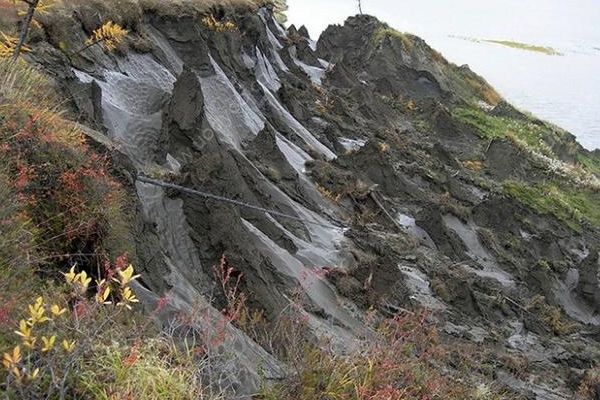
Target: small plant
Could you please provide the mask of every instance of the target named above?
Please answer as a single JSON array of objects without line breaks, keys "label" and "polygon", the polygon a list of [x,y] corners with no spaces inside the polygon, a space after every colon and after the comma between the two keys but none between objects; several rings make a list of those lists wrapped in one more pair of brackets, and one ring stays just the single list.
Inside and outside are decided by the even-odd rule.
[{"label": "small plant", "polygon": [[484,167],[484,163],[482,161],[478,160],[467,160],[462,162],[462,165],[466,168],[473,171],[478,172],[482,171]]},{"label": "small plant", "polygon": [[317,91],[321,93],[321,97],[316,100],[315,103],[317,111],[322,114],[327,115],[325,114],[330,114],[333,110],[335,106],[335,102],[333,98],[328,95],[330,94],[325,93],[322,91]]},{"label": "small plant", "polygon": [[223,21],[218,20],[211,14],[206,16],[201,19],[203,25],[207,28],[212,31],[219,32],[219,33],[237,30],[237,25],[232,21],[227,20]]},{"label": "small plant", "polygon": [[321,185],[317,184],[317,189],[322,196],[327,199],[335,203],[339,203],[344,195],[341,193],[335,193],[325,187]]},{"label": "small plant", "polygon": [[[6,388],[8,395],[17,394],[23,398],[38,398],[40,393],[56,393],[63,399],[74,369],[96,345],[105,327],[116,320],[122,307],[131,311],[131,305],[138,302],[129,285],[139,276],[134,274],[133,266],[129,265],[126,269],[109,270],[107,278],[95,282],[95,293],[90,300],[88,296],[92,279],[85,271],[76,272],[74,267],[64,274],[65,282],[70,291],[68,297],[59,299],[55,302],[49,302],[41,296],[27,306],[26,316],[19,321],[15,334],[18,338],[12,349],[4,353],[2,362],[6,375]],[[94,326],[85,323],[94,321]]]},{"label": "small plant", "polygon": [[586,400],[593,400],[597,399],[600,394],[600,366],[596,366],[586,371],[585,375],[581,381],[577,392],[578,398]]},{"label": "small plant", "polygon": [[543,259],[540,259],[537,264],[537,267],[545,271],[549,272],[553,269],[552,268],[550,264],[547,260]]},{"label": "small plant", "polygon": [[374,32],[373,37],[373,42],[376,44],[380,44],[386,39],[398,40],[402,46],[406,51],[411,51],[413,48],[413,40],[409,34],[401,32],[387,26],[382,26]]},{"label": "small plant", "polygon": [[88,38],[82,48],[74,53],[78,54],[95,45],[100,45],[108,52],[114,51],[124,40],[129,32],[117,24],[111,21],[109,21],[93,31],[92,35]]},{"label": "small plant", "polygon": [[[16,51],[18,43],[18,38],[8,35],[0,31],[0,58],[8,58],[13,57]],[[22,52],[29,52],[30,48],[23,45],[20,50]]]},{"label": "small plant", "polygon": [[574,332],[577,327],[575,323],[570,322],[565,317],[562,311],[559,307],[552,306],[547,303],[545,297],[540,295],[538,295],[531,298],[525,308],[538,318],[540,322],[542,322],[547,329],[558,336],[563,336]]},{"label": "small plant", "polygon": [[390,145],[384,142],[380,142],[378,145],[379,152],[382,153],[386,153],[389,151],[390,147]]}]

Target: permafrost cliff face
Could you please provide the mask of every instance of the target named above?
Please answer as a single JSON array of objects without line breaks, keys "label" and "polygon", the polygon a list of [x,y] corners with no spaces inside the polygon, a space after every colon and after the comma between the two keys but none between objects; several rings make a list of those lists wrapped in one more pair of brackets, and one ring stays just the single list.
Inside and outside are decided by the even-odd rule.
[{"label": "permafrost cliff face", "polygon": [[[136,263],[145,280],[137,290],[150,309],[161,296],[169,295],[169,306],[161,314],[162,323],[172,328],[177,310],[204,309],[209,317],[196,328],[200,331],[217,329],[220,313],[206,300],[215,292],[211,268],[222,254],[244,275],[244,289],[271,318],[284,310],[299,287],[306,297],[303,312],[314,335],[329,338],[340,352],[368,339],[369,332],[363,321],[368,306],[389,314],[410,306],[433,309],[448,340],[469,341],[491,347],[503,347],[530,360],[535,378],[527,383],[498,365],[495,380],[532,398],[559,399],[571,396],[570,378],[598,360],[598,229],[586,223],[578,231],[550,215],[541,215],[503,193],[497,186],[509,178],[535,183],[545,178],[528,154],[506,139],[484,140],[448,110],[472,100],[491,109],[500,99],[491,87],[465,67],[451,65],[418,38],[392,33],[373,17],[359,16],[327,29],[316,44],[304,31],[280,27],[266,10],[232,13],[240,31],[219,33],[208,30],[190,16],[169,17],[148,12],[136,31],[145,41],[145,50],[109,56],[96,47],[68,61],[50,41],[38,43],[39,62],[65,87],[97,139],[122,154],[115,159],[131,174],[137,197]],[[286,367],[234,327],[228,326],[227,340],[219,351],[231,355],[221,366],[241,393],[252,394],[263,379],[280,379]],[[150,176],[296,216],[300,221],[220,203],[136,180],[139,175]],[[560,307],[577,329],[560,337],[544,324],[538,310],[525,307],[534,296],[542,294],[550,305]],[[560,162],[568,162],[581,150],[569,136],[551,144]],[[84,23],[67,28],[66,37],[81,43],[87,34]],[[464,160],[485,160],[486,173],[476,173],[464,167]],[[491,113],[529,119],[502,102]],[[556,268],[540,269],[541,259],[550,260]]]}]

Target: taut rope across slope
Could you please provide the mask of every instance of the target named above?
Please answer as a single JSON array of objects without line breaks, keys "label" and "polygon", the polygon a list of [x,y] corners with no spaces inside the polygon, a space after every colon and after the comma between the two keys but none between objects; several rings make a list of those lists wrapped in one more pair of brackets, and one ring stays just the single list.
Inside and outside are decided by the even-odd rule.
[{"label": "taut rope across slope", "polygon": [[333,229],[340,229],[342,227],[331,224],[325,224],[318,222],[309,220],[292,215],[283,213],[275,210],[265,208],[240,201],[221,196],[215,194],[194,189],[142,176],[138,176],[137,179],[141,182],[153,185],[176,190],[185,193],[198,196],[220,202],[231,204],[239,207],[267,213],[271,215],[298,221],[305,223]]}]

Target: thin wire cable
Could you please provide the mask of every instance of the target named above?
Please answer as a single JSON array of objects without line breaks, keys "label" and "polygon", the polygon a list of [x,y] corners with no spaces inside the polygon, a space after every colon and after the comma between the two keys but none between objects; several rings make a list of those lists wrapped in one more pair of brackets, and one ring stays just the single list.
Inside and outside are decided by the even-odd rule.
[{"label": "thin wire cable", "polygon": [[264,212],[273,216],[277,216],[305,223],[328,228],[340,229],[342,227],[331,224],[324,224],[319,222],[307,220],[299,217],[287,214],[274,210],[265,208],[214,194],[189,188],[182,186],[142,176],[138,176],[138,181],[160,187],[174,189],[186,193],[217,201],[231,204],[240,207],[254,210]]}]

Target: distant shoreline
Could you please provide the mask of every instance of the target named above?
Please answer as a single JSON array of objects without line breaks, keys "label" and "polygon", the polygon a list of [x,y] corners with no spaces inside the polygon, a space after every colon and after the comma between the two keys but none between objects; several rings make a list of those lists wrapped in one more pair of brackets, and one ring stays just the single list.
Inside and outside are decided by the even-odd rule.
[{"label": "distant shoreline", "polygon": [[[488,43],[495,44],[520,50],[540,53],[553,56],[562,56],[563,54],[555,49],[551,47],[545,46],[535,45],[514,41],[509,40],[489,39],[479,39],[470,37],[453,35],[448,36],[452,38],[478,43]],[[600,49],[596,48],[594,49],[600,50]]]}]

